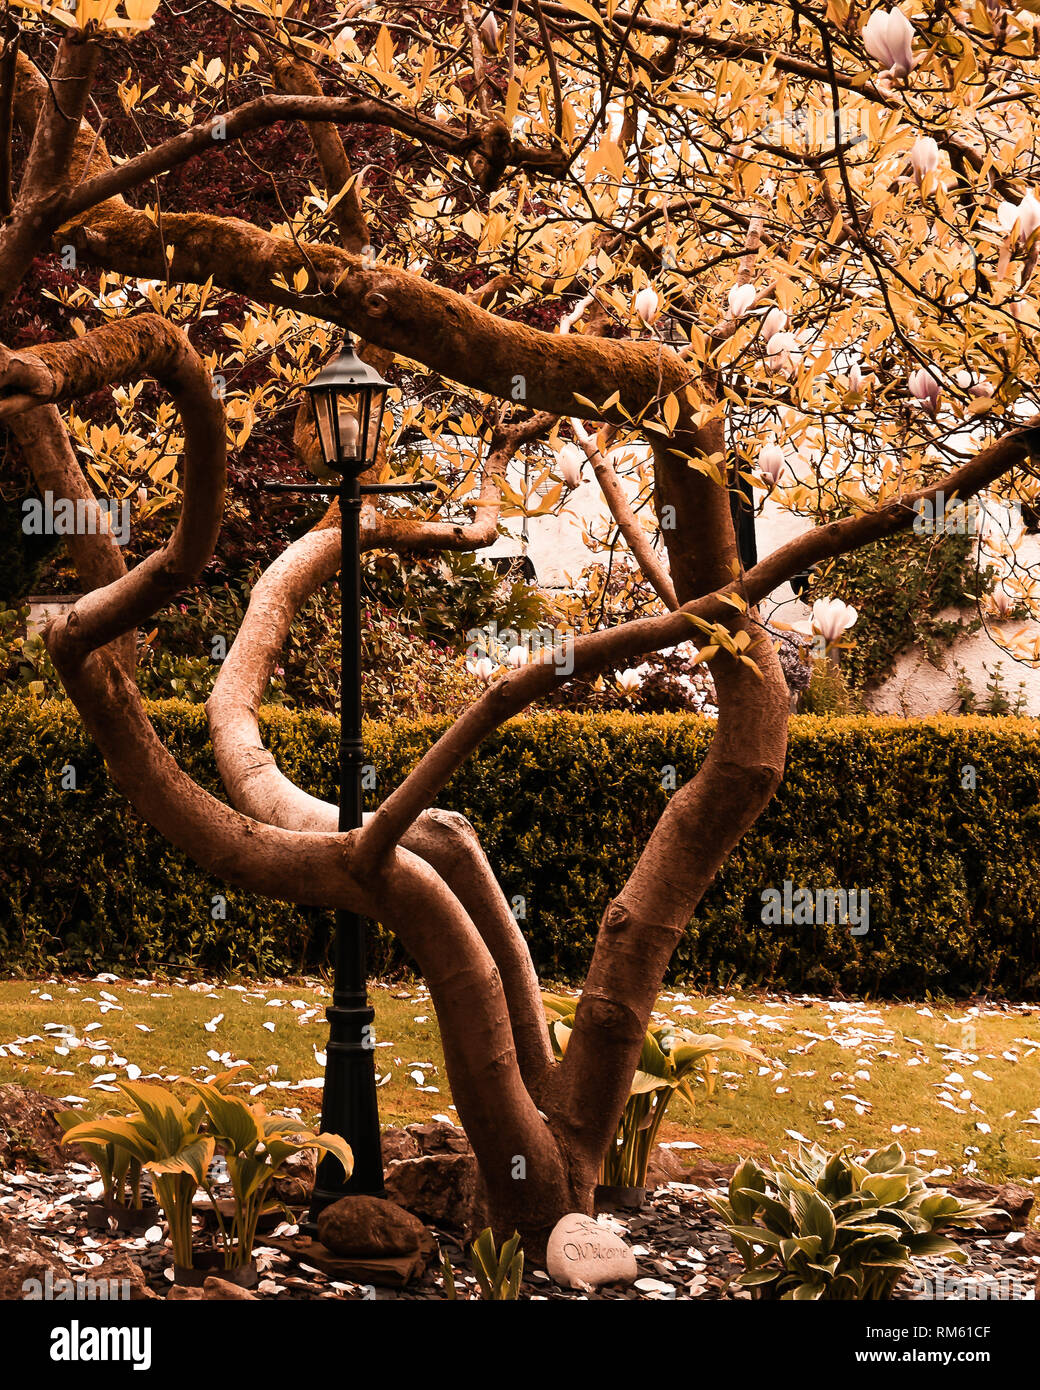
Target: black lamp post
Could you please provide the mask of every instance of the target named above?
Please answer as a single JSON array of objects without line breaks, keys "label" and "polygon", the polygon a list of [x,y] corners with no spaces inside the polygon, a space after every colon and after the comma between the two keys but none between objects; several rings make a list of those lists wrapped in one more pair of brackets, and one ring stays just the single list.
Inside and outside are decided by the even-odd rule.
[{"label": "black lamp post", "polygon": [[[268,484],[268,490],[334,495],[339,503],[341,527],[341,707],[339,763],[339,831],[350,831],[362,825],[362,718],[360,516],[362,496],[375,493],[429,492],[436,484],[361,484],[360,478],[376,461],[388,384],[373,368],[358,358],[348,337],[340,353],[307,385],[323,464],[331,484]],[[330,1027],[322,1107],[322,1130],[342,1136],[352,1147],[355,1167],[348,1179],[339,1161],[328,1155],[320,1161],[305,1230],[313,1235],[319,1213],[345,1194],[385,1195],[374,1063],[373,1010],[368,1002],[364,921],[354,911],[336,910],[333,997],[326,1012]]]}]

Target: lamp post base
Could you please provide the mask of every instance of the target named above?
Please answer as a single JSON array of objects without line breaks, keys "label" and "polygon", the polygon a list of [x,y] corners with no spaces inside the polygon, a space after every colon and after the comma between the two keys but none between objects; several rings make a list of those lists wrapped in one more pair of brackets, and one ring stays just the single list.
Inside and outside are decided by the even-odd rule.
[{"label": "lamp post base", "polygon": [[347,1195],[384,1197],[382,1149],[376,1092],[374,1057],[373,1008],[366,1004],[347,1006],[334,1003],[325,1011],[330,1024],[323,1102],[322,1130],[340,1135],[351,1147],[355,1165],[348,1179],[337,1159],[327,1155],[319,1163],[307,1218],[301,1225],[301,1232],[316,1237],[318,1215],[329,1205]]}]

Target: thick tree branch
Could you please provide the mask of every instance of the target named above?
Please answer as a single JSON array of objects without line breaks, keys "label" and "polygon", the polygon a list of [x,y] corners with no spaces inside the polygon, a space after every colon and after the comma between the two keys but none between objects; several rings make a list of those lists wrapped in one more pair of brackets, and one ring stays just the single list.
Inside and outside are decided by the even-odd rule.
[{"label": "thick tree branch", "polygon": [[81,598],[67,616],[52,625],[48,646],[65,654],[63,666],[134,629],[171,596],[193,581],[211,557],[220,525],[226,469],[223,408],[215,396],[210,379],[186,337],[170,324],[151,313],[101,327],[72,342],[41,345],[14,354],[0,349],[0,419],[33,407],[92,393],[102,387],[152,374],[171,391],[186,432],[182,509],[175,531],[166,545],[135,568]]},{"label": "thick tree branch", "polygon": [[[296,614],[312,593],[335,574],[341,560],[338,531],[322,530],[308,533],[279,556],[253,588],[245,617],[206,705],[215,759],[230,800],[240,810],[264,822],[294,829],[336,831],[338,808],[305,793],[282,774],[261,739],[258,716],[261,701]],[[469,822],[448,813],[432,811],[419,818],[402,841],[403,847],[419,855],[440,874],[478,929],[501,974],[522,1074],[528,1087],[537,1091],[551,1062],[538,987],[527,946]]]}]

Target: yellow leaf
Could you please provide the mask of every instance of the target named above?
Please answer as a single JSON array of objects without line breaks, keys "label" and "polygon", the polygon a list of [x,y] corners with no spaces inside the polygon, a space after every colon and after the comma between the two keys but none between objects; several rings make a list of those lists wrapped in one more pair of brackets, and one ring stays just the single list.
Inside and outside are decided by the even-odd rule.
[{"label": "yellow leaf", "polygon": [[395,51],[393,41],[387,28],[384,24],[380,29],[375,46],[376,57],[382,71],[388,75],[392,73],[394,63]]}]

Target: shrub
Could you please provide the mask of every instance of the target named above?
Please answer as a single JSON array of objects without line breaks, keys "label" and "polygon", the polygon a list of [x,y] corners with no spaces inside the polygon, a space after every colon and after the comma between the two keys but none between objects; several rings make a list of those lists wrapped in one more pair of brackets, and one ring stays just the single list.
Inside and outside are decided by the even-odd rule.
[{"label": "shrub", "polygon": [[755,1298],[801,1301],[875,1300],[889,1298],[898,1280],[913,1267],[915,1257],[942,1256],[963,1264],[967,1256],[941,1232],[978,1225],[978,1218],[991,1209],[986,1204],[967,1202],[926,1185],[923,1172],[908,1163],[897,1143],[855,1159],[847,1148],[832,1156],[815,1145],[765,1169],[749,1158],[740,1163],[729,1184],[728,1199],[708,1198],[723,1219],[746,1269],[736,1284],[752,1289]]},{"label": "shrub", "polygon": [[[1018,999],[1040,995],[1040,948],[1035,930],[1035,886],[1040,874],[1040,727],[1032,720],[970,717],[916,720],[793,717],[787,771],[776,798],[719,872],[676,952],[670,978],[710,989],[758,985],[810,991],[895,995],[1005,993]],[[8,969],[187,967],[284,974],[324,960],[333,914],[259,899],[211,878],[139,821],[109,782],[102,760],[68,703],[8,695],[0,700],[0,946]],[[546,979],[584,976],[601,913],[623,883],[673,790],[696,771],[710,742],[712,723],[685,715],[553,714],[522,717],[488,740],[447,786],[439,803],[471,817]],[[337,727],[326,715],[268,707],[260,715],[264,737],[283,772],[314,795],[334,799]],[[763,890],[794,886],[869,890],[869,931],[856,937],[842,924],[772,925],[763,921]],[[368,725],[365,749],[376,776],[373,807],[425,753],[444,721]],[[183,767],[206,788],[220,795],[202,707],[172,700],[149,706],[160,736]],[[374,969],[402,958],[377,934]]]}]

